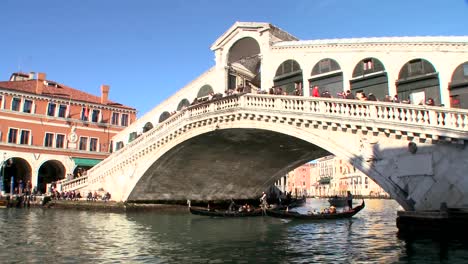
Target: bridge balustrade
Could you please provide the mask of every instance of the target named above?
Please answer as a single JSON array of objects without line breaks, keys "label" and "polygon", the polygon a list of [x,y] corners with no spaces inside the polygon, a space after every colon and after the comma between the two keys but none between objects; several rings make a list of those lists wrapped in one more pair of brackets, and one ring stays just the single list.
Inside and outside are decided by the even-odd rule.
[{"label": "bridge balustrade", "polygon": [[443,135],[448,131],[452,131],[459,136],[467,138],[468,122],[468,110],[460,109],[451,109],[439,107],[414,105],[386,102],[364,101],[345,99],[290,96],[284,96],[252,94],[234,95],[192,106],[176,113],[163,122],[159,124],[107,158],[88,171],[89,179],[77,182],[71,181],[62,183],[64,189],[83,187],[91,183],[96,183],[103,177],[119,167],[123,167],[145,154],[144,149],[154,144],[158,147],[168,142],[158,143],[158,140],[170,134],[174,128],[189,124],[195,119],[211,115],[216,112],[220,113],[233,109],[257,111],[266,111],[272,114],[297,114],[327,118],[327,120],[345,120],[370,121],[382,124],[398,124],[405,127],[436,128],[433,132]]}]

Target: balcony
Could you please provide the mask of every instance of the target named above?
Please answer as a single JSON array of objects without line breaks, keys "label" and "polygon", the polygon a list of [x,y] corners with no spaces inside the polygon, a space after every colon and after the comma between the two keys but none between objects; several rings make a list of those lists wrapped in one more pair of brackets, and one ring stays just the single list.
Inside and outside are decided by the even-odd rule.
[{"label": "balcony", "polygon": [[318,184],[330,184],[331,177],[323,177],[321,178],[320,178],[318,182],[320,183]]}]

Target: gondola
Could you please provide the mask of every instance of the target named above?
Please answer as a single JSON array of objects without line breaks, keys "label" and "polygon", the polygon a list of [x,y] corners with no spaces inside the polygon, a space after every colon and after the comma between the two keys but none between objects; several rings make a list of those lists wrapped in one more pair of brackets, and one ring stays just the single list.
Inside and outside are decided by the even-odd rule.
[{"label": "gondola", "polygon": [[297,212],[281,210],[267,210],[266,213],[268,216],[280,218],[290,219],[313,220],[323,220],[340,219],[349,218],[353,216],[362,210],[365,206],[364,199],[361,205],[355,207],[350,210],[341,212],[333,213],[306,214],[302,214]]},{"label": "gondola", "polygon": [[203,208],[199,208],[189,207],[189,210],[191,214],[197,215],[215,217],[244,217],[261,216],[264,214],[263,210],[259,208],[255,209],[249,212],[247,211],[238,212],[240,211],[219,210],[209,209]]}]

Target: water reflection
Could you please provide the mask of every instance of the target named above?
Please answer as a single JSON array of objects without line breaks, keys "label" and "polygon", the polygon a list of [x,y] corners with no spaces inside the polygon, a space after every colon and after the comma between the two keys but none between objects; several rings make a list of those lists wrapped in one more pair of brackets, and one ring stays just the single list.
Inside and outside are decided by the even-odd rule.
[{"label": "water reflection", "polygon": [[[303,263],[323,262],[346,263],[466,263],[468,256],[468,247],[466,243],[454,241],[408,240],[397,239],[395,222],[396,212],[400,207],[392,200],[368,200],[364,210],[351,219],[336,220],[321,222],[288,221],[266,217],[245,218],[241,219],[211,218],[190,215],[185,210],[178,212],[111,213],[50,209],[6,209],[0,211],[0,262],[5,263],[41,263],[48,262],[71,263],[94,261],[101,263],[130,262],[135,263]],[[301,210],[306,211],[320,208],[327,205],[325,200],[311,200]]]}]

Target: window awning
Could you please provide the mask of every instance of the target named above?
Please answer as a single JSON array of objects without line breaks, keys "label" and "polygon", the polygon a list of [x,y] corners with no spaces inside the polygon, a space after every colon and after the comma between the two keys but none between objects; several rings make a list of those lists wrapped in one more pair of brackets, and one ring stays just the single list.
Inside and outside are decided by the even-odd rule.
[{"label": "window awning", "polygon": [[73,160],[77,166],[81,166],[92,167],[99,163],[99,162],[103,160],[97,159],[82,158],[78,158],[72,157]]}]

